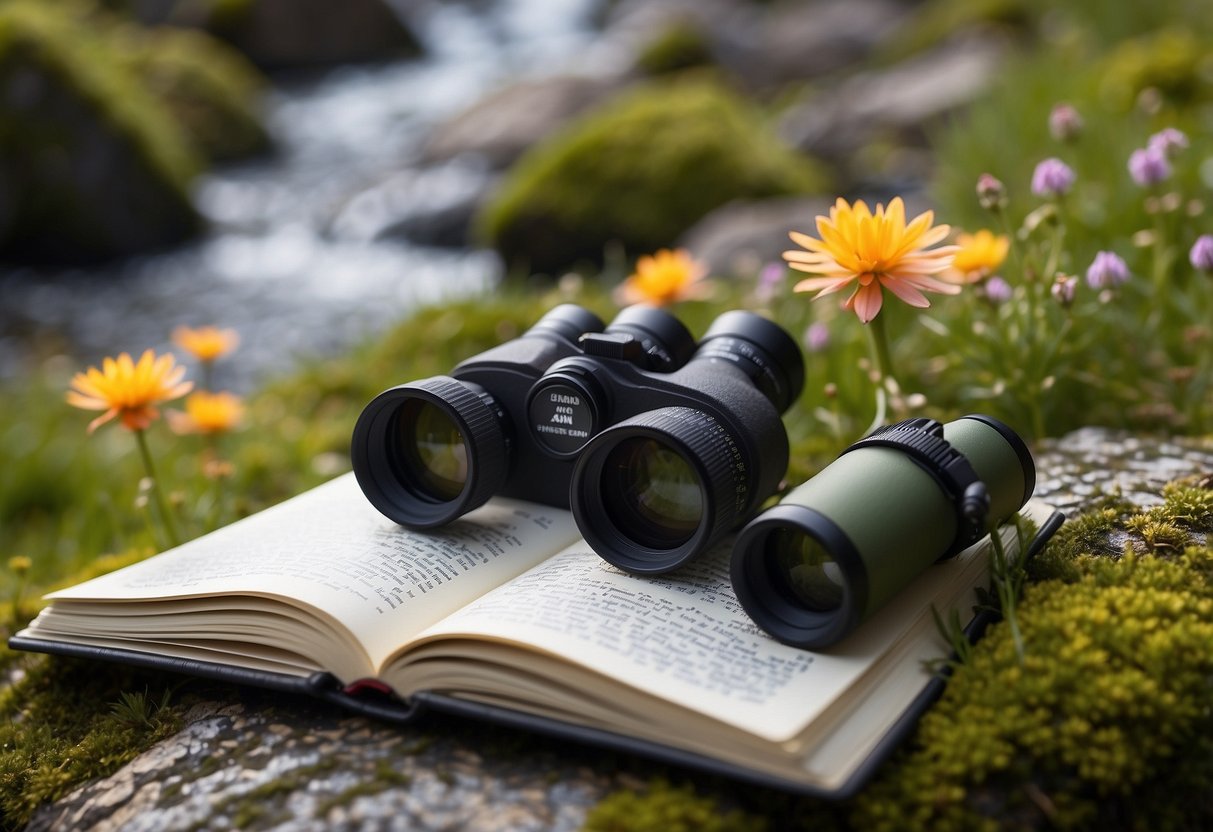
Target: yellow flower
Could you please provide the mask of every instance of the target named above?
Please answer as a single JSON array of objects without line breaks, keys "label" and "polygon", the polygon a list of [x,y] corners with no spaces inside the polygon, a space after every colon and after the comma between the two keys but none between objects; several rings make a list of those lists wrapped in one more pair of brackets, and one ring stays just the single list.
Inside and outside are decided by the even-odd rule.
[{"label": "yellow flower", "polygon": [[925,212],[906,225],[903,201],[898,196],[886,208],[878,203],[874,215],[861,199],[852,206],[839,197],[828,217],[818,216],[816,224],[821,240],[796,232],[790,232],[791,239],[808,251],[793,250],[782,253],[790,268],[823,276],[802,280],[794,286],[794,292],[819,291],[814,299],[840,291],[855,283],[855,289],[844,303],[844,308],[853,310],[863,323],[868,323],[879,313],[883,302],[883,288],[910,305],[922,308],[930,305],[921,290],[952,294],[959,292],[959,287],[945,283],[931,276],[944,271],[951,263],[956,246],[930,247],[944,240],[950,230],[948,225],[933,226],[933,211]]},{"label": "yellow flower", "polygon": [[25,575],[32,568],[32,561],[30,557],[22,555],[9,557],[8,564],[8,569],[20,577]]},{"label": "yellow flower", "polygon": [[661,306],[681,300],[702,299],[711,296],[712,286],[704,280],[708,271],[705,265],[693,259],[686,249],[671,250],[662,249],[650,256],[642,256],[637,260],[635,272],[622,283],[616,293],[617,301],[622,304],[646,303]]},{"label": "yellow flower", "polygon": [[1010,239],[1005,235],[996,235],[984,228],[973,234],[962,233],[957,236],[958,250],[950,268],[942,274],[941,278],[951,283],[962,284],[976,283],[994,274],[1006,259],[1010,245]]},{"label": "yellow flower", "polygon": [[192,389],[194,383],[182,381],[186,368],[175,364],[175,358],[170,354],[158,356],[150,349],[145,351],[136,364],[127,353],[120,354],[117,359],[105,357],[101,371],[92,366],[84,373],[77,373],[73,378],[66,399],[70,405],[84,409],[106,411],[87,426],[90,433],[98,427],[116,417],[121,417],[122,424],[128,429],[137,431],[147,428],[158,415],[155,405],[184,395]]},{"label": "yellow flower", "polygon": [[227,432],[237,427],[243,418],[244,408],[240,397],[228,392],[211,393],[204,391],[198,391],[188,396],[185,401],[185,412],[172,411],[168,415],[173,430],[178,433],[199,433],[211,435]]},{"label": "yellow flower", "polygon": [[209,363],[231,352],[238,346],[239,338],[235,330],[229,329],[219,329],[213,326],[206,326],[195,329],[181,326],[175,329],[172,335],[174,343],[189,352],[200,361]]}]

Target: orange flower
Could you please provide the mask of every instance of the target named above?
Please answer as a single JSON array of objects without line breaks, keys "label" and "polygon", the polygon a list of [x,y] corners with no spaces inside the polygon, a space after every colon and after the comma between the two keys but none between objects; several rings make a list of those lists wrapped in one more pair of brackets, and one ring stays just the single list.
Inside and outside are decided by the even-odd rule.
[{"label": "orange flower", "polygon": [[117,416],[126,428],[136,431],[146,429],[158,415],[156,404],[178,398],[192,390],[193,382],[181,381],[186,371],[185,367],[175,365],[175,358],[170,354],[158,356],[149,348],[135,364],[128,353],[121,353],[116,360],[108,357],[104,359],[102,371],[92,366],[84,373],[77,373],[73,378],[66,399],[70,405],[84,409],[106,411],[100,416],[88,425],[89,433]]},{"label": "orange flower", "polygon": [[196,433],[212,435],[228,432],[237,427],[243,418],[244,408],[240,397],[228,392],[211,393],[204,391],[197,391],[188,396],[185,401],[185,412],[170,411],[168,417],[173,430],[179,434]]},{"label": "orange flower", "polygon": [[887,209],[879,203],[874,214],[861,199],[852,206],[839,197],[828,217],[818,216],[816,224],[821,240],[796,232],[790,232],[791,239],[808,251],[793,250],[782,253],[790,268],[823,276],[802,280],[794,286],[794,292],[819,291],[814,299],[840,291],[855,283],[855,289],[844,303],[844,308],[853,310],[863,323],[868,323],[881,311],[884,288],[914,308],[930,306],[922,290],[951,294],[958,293],[961,289],[930,276],[945,271],[952,261],[957,246],[930,247],[945,239],[950,230],[948,225],[933,226],[933,211],[925,212],[906,225],[903,201],[898,197],[890,202]]},{"label": "orange flower", "polygon": [[957,238],[958,250],[949,269],[941,275],[942,279],[954,284],[967,284],[976,283],[993,275],[1006,259],[1010,245],[1010,239],[1005,235],[996,235],[986,229],[982,229],[972,234],[960,233]]},{"label": "orange flower", "polygon": [[638,303],[645,303],[662,306],[682,300],[701,299],[711,296],[712,286],[704,280],[708,271],[705,265],[693,259],[688,251],[681,249],[674,250],[662,249],[651,256],[642,256],[637,260],[635,272],[622,283],[616,293],[616,300],[623,305]]},{"label": "orange flower", "polygon": [[206,326],[195,329],[181,326],[173,330],[172,341],[201,361],[207,363],[212,362],[234,350],[238,346],[239,337],[234,329],[219,329],[213,326]]}]

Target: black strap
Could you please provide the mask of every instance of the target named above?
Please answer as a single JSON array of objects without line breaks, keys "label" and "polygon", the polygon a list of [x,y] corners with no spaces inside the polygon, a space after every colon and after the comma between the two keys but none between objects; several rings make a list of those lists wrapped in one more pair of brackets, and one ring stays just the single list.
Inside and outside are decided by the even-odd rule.
[{"label": "black strap", "polygon": [[990,503],[988,490],[965,455],[947,442],[943,435],[943,425],[934,419],[914,418],[883,427],[848,447],[843,453],[866,447],[888,447],[904,453],[935,480],[955,507],[957,522],[957,533],[950,547],[938,560],[943,560],[954,556],[986,533],[986,520]]}]

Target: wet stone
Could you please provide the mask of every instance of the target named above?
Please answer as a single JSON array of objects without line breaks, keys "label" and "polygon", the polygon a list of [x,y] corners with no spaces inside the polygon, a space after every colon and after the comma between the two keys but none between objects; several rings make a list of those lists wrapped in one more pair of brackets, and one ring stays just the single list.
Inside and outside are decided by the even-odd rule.
[{"label": "wet stone", "polygon": [[[188,710],[181,731],[146,751],[112,776],[86,785],[36,814],[29,829],[215,830],[238,829],[342,830],[383,829],[573,830],[580,827],[588,810],[612,791],[641,788],[655,776],[690,781],[728,801],[751,787],[665,767],[637,758],[435,714],[408,726],[366,719],[311,700],[244,688],[211,686],[204,688],[213,698]],[[1144,504],[1158,503],[1158,489],[1176,477],[1213,473],[1213,441],[1157,438],[1088,428],[1039,445],[1034,452],[1038,470],[1037,495],[1074,515],[1097,504],[1100,495],[1116,490]]]}]

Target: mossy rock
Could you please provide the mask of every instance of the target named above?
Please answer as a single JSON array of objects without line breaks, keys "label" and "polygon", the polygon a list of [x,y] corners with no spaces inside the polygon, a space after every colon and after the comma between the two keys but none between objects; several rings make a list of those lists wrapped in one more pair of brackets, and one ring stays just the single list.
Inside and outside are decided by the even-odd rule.
[{"label": "mossy rock", "polygon": [[1213,42],[1187,29],[1168,28],[1137,38],[1124,41],[1111,51],[1102,62],[1100,93],[1115,110],[1127,111],[1135,104],[1139,95],[1146,89],[1156,90],[1167,101],[1175,105],[1188,105],[1213,99]]},{"label": "mossy rock", "polygon": [[695,21],[688,19],[673,20],[643,46],[636,60],[636,67],[645,75],[656,76],[678,72],[683,70],[711,65],[715,63],[709,36]]},{"label": "mossy rock", "polygon": [[200,161],[155,97],[116,59],[92,6],[74,3],[52,4],[15,0],[0,6],[0,213],[0,248],[6,259],[88,261],[129,254],[178,242],[196,231],[199,222],[186,189]]},{"label": "mossy rock", "polygon": [[151,29],[123,26],[117,36],[123,47],[121,53],[130,70],[140,78],[147,89],[160,100],[199,154],[213,162],[243,158],[270,149],[270,140],[257,111],[257,102],[265,81],[251,63],[233,49],[199,31],[166,27]]},{"label": "mossy rock", "polygon": [[496,197],[489,202],[476,220],[479,232],[499,250],[510,265],[550,274],[582,260],[601,262],[604,248],[616,240],[633,255],[670,245],[678,235],[711,210],[731,200],[810,192],[825,189],[828,179],[813,161],[795,154],[768,133],[758,112],[712,80],[696,77],[646,85],[622,95],[532,149],[512,168]]}]

